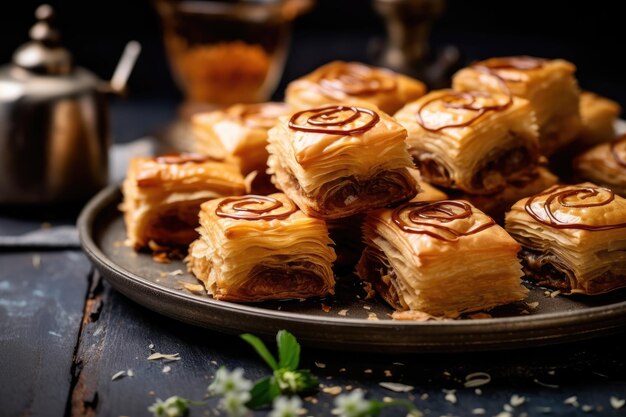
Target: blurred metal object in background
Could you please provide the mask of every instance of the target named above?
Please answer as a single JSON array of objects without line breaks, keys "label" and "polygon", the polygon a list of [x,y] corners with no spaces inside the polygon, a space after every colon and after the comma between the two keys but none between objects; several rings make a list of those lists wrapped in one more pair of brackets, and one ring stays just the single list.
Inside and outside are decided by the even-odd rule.
[{"label": "blurred metal object in background", "polygon": [[139,44],[133,41],[128,44],[111,83],[102,81],[89,71],[74,66],[70,52],[60,45],[60,34],[53,25],[54,11],[49,5],[43,5],[36,9],[37,22],[30,31],[31,41],[16,50],[11,64],[0,68],[0,204],[49,204],[83,202],[107,184],[108,173],[109,121],[106,93],[124,93],[126,81],[133,67],[140,50]]},{"label": "blurred metal object in background", "polygon": [[431,50],[429,39],[432,27],[437,18],[443,14],[446,4],[446,0],[373,0],[374,9],[384,18],[387,32],[387,40],[382,50],[378,51],[377,64],[418,78],[424,81],[432,88],[441,88],[449,85],[449,75],[459,66],[461,57],[457,48],[453,46],[447,46],[435,56]]},{"label": "blurred metal object in background", "polygon": [[239,103],[251,103],[267,101],[275,89],[282,74],[291,34],[291,22],[298,16],[313,7],[314,0],[234,0],[230,1],[208,0],[154,0],[156,8],[162,20],[164,40],[171,69],[174,77],[185,96],[186,102],[182,109],[183,117],[196,112]]}]

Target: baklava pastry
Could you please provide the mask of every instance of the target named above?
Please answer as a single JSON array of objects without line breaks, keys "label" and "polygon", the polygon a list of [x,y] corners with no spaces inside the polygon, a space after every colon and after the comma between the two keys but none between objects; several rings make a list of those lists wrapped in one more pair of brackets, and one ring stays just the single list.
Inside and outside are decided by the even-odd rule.
[{"label": "baklava pastry", "polygon": [[457,189],[472,194],[491,194],[503,190],[509,182],[526,175],[536,167],[539,157],[537,129],[533,113],[527,100],[496,93],[470,92],[458,92],[451,90],[434,91],[406,106],[395,115],[396,120],[408,130],[409,152],[425,181],[443,187]]},{"label": "baklava pastry", "polygon": [[559,185],[551,187],[543,192],[517,202],[506,215],[506,229],[523,247],[520,255],[526,277],[539,285],[558,290],[565,294],[578,293],[593,295],[607,292],[626,286],[626,200],[616,195],[609,189],[599,187],[591,183],[584,183],[577,185]]},{"label": "baklava pastry", "polygon": [[580,111],[582,123],[582,127],[577,139],[577,141],[584,145],[589,146],[613,140],[616,136],[615,127],[615,123],[621,112],[621,107],[614,101],[591,92],[583,91],[580,96]]},{"label": "baklava pastry", "polygon": [[189,271],[203,283],[208,293],[217,299],[240,302],[256,302],[268,300],[297,299],[333,294],[335,283],[331,266],[335,256],[325,223],[321,220],[309,217],[297,208],[285,194],[277,193],[267,196],[248,195],[211,200],[201,205],[199,231],[200,237],[191,244],[187,261]]},{"label": "baklava pastry", "polygon": [[289,117],[280,117],[278,125],[269,131],[268,159],[269,173],[273,174],[273,182],[307,214],[327,220],[348,217],[368,210],[412,199],[417,193],[416,183],[407,169],[414,167],[405,145],[406,130],[385,113],[368,108],[339,105],[329,105],[324,107],[300,111]]},{"label": "baklava pastry", "polygon": [[626,135],[612,142],[601,144],[585,152],[577,157],[574,161],[574,167],[576,175],[580,178],[600,185],[609,188],[624,198],[626,195]]},{"label": "baklava pastry", "polygon": [[406,203],[394,209],[385,208],[368,213],[363,226],[364,239],[367,245],[357,266],[357,273],[361,279],[372,284],[373,288],[395,309],[394,318],[410,318],[416,313],[423,313],[437,317],[457,317],[463,313],[490,309],[494,307],[524,299],[529,291],[521,284],[522,269],[517,256],[520,246],[499,226],[489,217],[464,200],[442,200]]},{"label": "baklava pastry", "polygon": [[511,182],[501,191],[497,193],[489,195],[475,195],[463,194],[454,198],[465,199],[501,224],[504,220],[505,212],[509,210],[511,206],[521,199],[538,193],[558,183],[560,179],[546,168],[542,166],[540,166],[526,176]]},{"label": "baklava pastry", "polygon": [[125,223],[129,242],[136,249],[146,248],[152,242],[160,246],[173,247],[186,247],[197,237],[198,215],[200,204],[207,200],[219,197],[245,194],[246,190],[244,179],[236,165],[217,161],[207,156],[187,153],[160,156],[155,158],[140,157],[132,159],[122,188],[124,199],[121,208],[124,212]]},{"label": "baklava pastry", "polygon": [[383,68],[377,68],[354,62],[334,61],[323,66],[305,76],[290,83],[286,90],[286,102],[296,108],[301,110],[333,103],[351,105],[374,106],[389,114],[394,113],[406,103],[414,100],[424,95],[426,88],[422,82]]},{"label": "baklava pastry", "polygon": [[536,114],[539,129],[541,152],[547,156],[575,139],[579,133],[581,125],[579,109],[579,89],[574,75],[576,68],[572,63],[559,59],[549,60],[525,56],[494,58],[478,62],[457,72],[453,78],[453,89],[461,91],[481,91],[505,93],[529,100],[532,107]]},{"label": "baklava pastry", "polygon": [[264,173],[267,166],[267,132],[276,123],[279,116],[291,114],[290,107],[283,103],[275,103],[271,102],[256,104],[238,104],[223,110],[197,114],[192,117],[192,127],[194,135],[194,150],[202,154],[218,156],[230,155],[238,160],[243,174],[246,175],[253,171]]}]

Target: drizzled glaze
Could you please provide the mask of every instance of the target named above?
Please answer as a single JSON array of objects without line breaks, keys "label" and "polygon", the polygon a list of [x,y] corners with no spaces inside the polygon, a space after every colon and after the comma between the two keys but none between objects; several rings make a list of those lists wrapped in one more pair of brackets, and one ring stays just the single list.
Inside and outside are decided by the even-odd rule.
[{"label": "drizzled glaze", "polygon": [[[224,198],[217,206],[215,213],[218,217],[229,218],[240,220],[264,220],[285,219],[298,210],[292,202],[289,207],[285,207],[284,203],[270,196],[248,195],[247,196]],[[284,211],[274,214],[270,213],[284,207]],[[249,205],[260,205],[262,208],[250,208]]]},{"label": "drizzled glaze", "polygon": [[[380,117],[375,111],[359,107],[338,105],[333,105],[324,107],[306,110],[295,113],[289,120],[289,127],[294,130],[307,132],[346,135],[363,134],[375,126],[379,122]],[[363,125],[352,128],[342,129],[341,127],[362,119]],[[303,125],[297,123],[299,118],[309,113]],[[342,117],[341,113],[349,113]]]},{"label": "drizzled glaze", "polygon": [[349,63],[336,67],[328,68],[326,72],[322,74],[319,83],[322,91],[331,97],[335,96],[337,92],[353,96],[361,96],[372,95],[381,92],[393,91],[397,85],[394,74],[390,73],[363,65],[354,63]]},{"label": "drizzled glaze", "polygon": [[610,148],[612,156],[617,163],[621,166],[626,168],[626,159],[625,159],[621,156],[620,155],[618,148],[617,150],[618,145],[622,145],[626,144],[626,135],[624,135],[619,139],[614,141],[610,144]]},{"label": "drizzled glaze", "polygon": [[[495,222],[491,218],[486,222],[466,231],[460,231],[444,225],[455,220],[462,220],[471,218],[472,214],[472,207],[467,203],[463,201],[453,200],[443,200],[431,202],[427,201],[423,202],[416,202],[408,203],[397,208],[392,213],[392,220],[399,228],[405,232],[419,234],[424,234],[443,241],[450,242],[458,241],[459,238],[477,233],[495,225]],[[452,236],[452,238],[446,236],[429,229],[430,228],[439,230]],[[404,218],[408,219],[410,223],[406,222]]]},{"label": "drizzled glaze", "polygon": [[[626,227],[626,223],[620,223],[605,225],[593,225],[582,223],[568,223],[561,220],[556,217],[552,208],[553,204],[567,208],[591,208],[605,206],[611,203],[615,197],[614,193],[610,190],[605,188],[589,186],[561,186],[557,185],[552,187],[545,191],[528,198],[524,207],[526,212],[536,221],[544,225],[558,229],[578,229],[592,231],[597,231],[608,230]],[[539,198],[548,196],[539,209],[544,211],[548,219],[546,220],[539,216],[532,204]],[[581,202],[589,198],[601,196],[602,192],[606,194],[605,198],[595,202]],[[575,196],[578,202],[571,202],[566,200],[573,198]]]},{"label": "drizzled glaze", "polygon": [[[488,111],[501,111],[506,109],[512,105],[513,99],[505,84],[504,86],[507,98],[506,102],[499,104],[486,105],[478,102],[477,99],[482,98],[492,98],[491,94],[476,91],[468,92],[459,92],[451,90],[442,95],[433,98],[422,104],[416,113],[417,123],[425,130],[433,132],[437,132],[447,128],[455,128],[466,127],[470,125]],[[463,110],[476,113],[464,122],[448,124],[436,127],[429,127],[423,118],[422,113],[427,106],[440,100],[445,109]]]}]

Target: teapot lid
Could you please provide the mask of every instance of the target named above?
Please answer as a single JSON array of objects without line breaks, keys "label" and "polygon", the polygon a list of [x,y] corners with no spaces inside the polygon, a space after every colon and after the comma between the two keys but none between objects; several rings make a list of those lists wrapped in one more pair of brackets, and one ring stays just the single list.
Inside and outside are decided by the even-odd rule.
[{"label": "teapot lid", "polygon": [[71,73],[72,67],[72,57],[69,51],[60,45],[60,34],[56,28],[52,25],[54,18],[54,9],[49,5],[45,4],[38,7],[35,12],[37,22],[31,29],[29,33],[31,40],[17,49],[13,56],[13,63],[19,67],[38,74],[53,75],[59,75]]}]

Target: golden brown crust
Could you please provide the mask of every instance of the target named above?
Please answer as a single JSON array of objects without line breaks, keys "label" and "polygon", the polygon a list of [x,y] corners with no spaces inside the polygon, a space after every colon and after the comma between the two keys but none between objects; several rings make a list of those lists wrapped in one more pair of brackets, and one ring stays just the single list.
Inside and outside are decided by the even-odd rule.
[{"label": "golden brown crust", "polygon": [[312,108],[331,103],[351,105],[362,105],[368,107],[374,106],[389,114],[393,113],[405,104],[422,96],[426,91],[425,85],[419,81],[383,68],[372,67],[356,62],[350,62],[334,61],[319,68],[311,73],[292,82],[288,86],[286,92],[286,102],[298,109]]},{"label": "golden brown crust", "polygon": [[192,117],[192,127],[194,135],[194,149],[201,154],[221,156],[229,155],[238,159],[244,176],[255,170],[260,174],[265,174],[267,158],[267,131],[274,126],[279,116],[287,115],[292,112],[291,108],[283,103],[270,102],[255,104],[238,104],[223,110],[197,114]]},{"label": "golden brown crust", "polygon": [[460,200],[446,200],[434,202],[417,202],[407,203],[395,209],[382,209],[368,213],[363,227],[364,237],[367,247],[357,267],[357,272],[361,279],[370,282],[389,304],[399,311],[417,311],[435,316],[454,317],[466,312],[488,309],[526,298],[527,291],[521,284],[521,266],[516,258],[519,246],[509,235],[490,218],[468,203]]},{"label": "golden brown crust", "polygon": [[453,78],[453,88],[460,91],[476,91],[503,92],[502,81],[513,96],[528,99],[536,114],[539,130],[541,150],[544,155],[549,155],[574,140],[580,131],[581,123],[579,109],[579,89],[574,75],[576,68],[572,63],[559,59],[548,60],[530,57],[506,57],[502,58],[494,58],[478,62],[457,72]]},{"label": "golden brown crust", "polygon": [[396,120],[407,129],[409,150],[421,174],[427,182],[443,187],[461,190],[471,194],[491,194],[503,190],[509,182],[532,171],[539,161],[537,127],[528,101],[495,93],[460,93],[449,90],[437,90],[406,106],[395,115]]},{"label": "golden brown crust", "polygon": [[614,125],[621,112],[621,108],[617,102],[588,91],[583,91],[580,96],[580,110],[582,125],[577,141],[585,146],[589,146],[613,140],[616,135]]},{"label": "golden brown crust", "polygon": [[410,199],[417,193],[415,182],[407,171],[413,165],[405,147],[406,131],[389,116],[377,110],[344,106],[327,106],[320,109],[314,109],[294,114],[291,118],[282,116],[278,125],[269,132],[269,171],[273,176],[273,182],[296,202],[301,209],[310,215],[326,219],[335,219],[350,216],[367,210]]},{"label": "golden brown crust", "polygon": [[598,145],[578,156],[574,161],[574,168],[578,177],[609,188],[623,197],[626,196],[626,136],[622,136],[614,141]]},{"label": "golden brown crust", "polygon": [[124,199],[122,206],[129,241],[135,249],[147,248],[151,241],[162,246],[186,246],[198,236],[194,230],[198,224],[198,213],[201,203],[209,199],[230,195],[240,195],[245,193],[244,179],[236,165],[217,161],[201,155],[193,154],[174,154],[153,158],[135,158],[131,161],[127,175],[122,188]]},{"label": "golden brown crust", "polygon": [[564,293],[576,293],[595,294],[626,286],[626,200],[605,189],[590,183],[552,187],[539,194],[523,199],[516,203],[506,215],[506,229],[524,248],[522,255],[527,277],[544,285],[559,289]]},{"label": "golden brown crust", "polygon": [[205,285],[206,291],[216,299],[243,302],[324,296],[334,293],[334,280],[331,265],[335,257],[324,221],[309,217],[295,207],[294,203],[283,194],[273,194],[269,196],[246,196],[213,200],[203,204],[200,213],[200,238],[193,242],[187,259],[188,269]]}]

